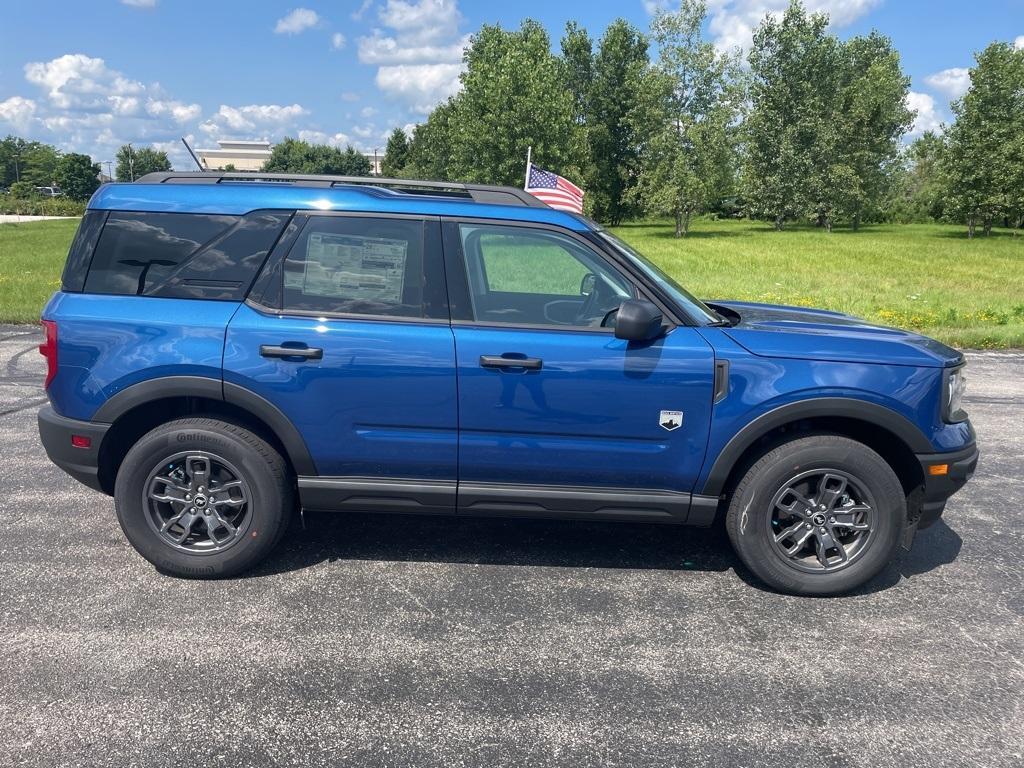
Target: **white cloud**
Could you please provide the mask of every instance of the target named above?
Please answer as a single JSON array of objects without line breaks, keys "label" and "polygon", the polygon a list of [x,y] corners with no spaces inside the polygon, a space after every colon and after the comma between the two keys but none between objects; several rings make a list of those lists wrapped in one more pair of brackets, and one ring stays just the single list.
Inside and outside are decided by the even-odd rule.
[{"label": "white cloud", "polygon": [[90,57],[83,54],[67,54],[46,62],[33,62],[25,65],[24,72],[28,82],[43,89],[52,106],[62,109],[101,109],[105,106],[115,106],[120,98],[141,94],[145,89],[142,83],[125,77],[120,73],[107,67],[103,59]]},{"label": "white cloud", "polygon": [[1020,49],[1024,49],[1024,34],[1016,38],[1014,42],[1014,48],[1019,50]]},{"label": "white cloud", "polygon": [[911,91],[907,96],[906,101],[907,107],[917,113],[913,126],[910,132],[910,136],[916,136],[928,131],[941,132],[943,120],[937,110],[934,98],[930,95]]},{"label": "white cloud", "polygon": [[320,23],[320,17],[315,11],[301,7],[293,10],[285,16],[278,20],[274,29],[275,34],[283,34],[294,35],[316,26]]},{"label": "white cloud", "polygon": [[355,102],[359,100],[359,94],[350,91],[346,91],[341,93],[340,97],[342,101],[349,102]]},{"label": "white cloud", "polygon": [[17,130],[23,132],[27,131],[36,111],[36,103],[32,100],[17,96],[13,96],[0,103],[0,123],[12,126]]},{"label": "white cloud", "polygon": [[186,104],[180,101],[151,99],[147,102],[146,109],[147,113],[155,117],[169,117],[179,124],[189,123],[198,119],[202,112],[200,105],[196,104]]},{"label": "white cloud", "polygon": [[332,48],[336,50],[344,48],[346,43],[346,39],[345,35],[339,32],[334,32],[331,39]]},{"label": "white cloud", "polygon": [[470,35],[465,35],[456,41],[442,45],[424,45],[418,46],[401,43],[394,37],[386,37],[376,31],[372,36],[359,39],[359,60],[366,64],[378,64],[461,62],[464,50],[470,44]]},{"label": "white cloud", "polygon": [[458,92],[461,86],[459,78],[463,68],[461,64],[441,64],[396,65],[379,67],[375,81],[378,87],[387,94],[406,102],[417,112],[426,114],[437,104]]},{"label": "white cloud", "polygon": [[958,99],[966,93],[971,83],[969,69],[960,67],[946,69],[926,77],[925,82],[951,99]]},{"label": "white cloud", "polygon": [[326,144],[339,147],[344,147],[352,143],[347,134],[341,133],[330,134],[316,130],[298,130],[298,137],[300,140],[315,144]]},{"label": "white cloud", "polygon": [[310,113],[299,104],[284,106],[274,104],[266,105],[249,105],[237,107],[222,104],[217,113],[200,126],[200,130],[214,137],[221,138],[231,135],[250,135],[254,132],[261,132],[265,135],[279,135],[285,130],[293,126],[297,119]]},{"label": "white cloud", "polygon": [[419,0],[415,2],[404,0],[387,0],[385,7],[380,12],[379,17],[382,24],[394,30],[409,43],[431,43],[450,38],[457,34],[462,18],[457,6],[456,0]]},{"label": "white cloud", "polygon": [[373,4],[373,0],[363,0],[358,9],[351,14],[351,18],[356,21],[361,21],[363,17]]},{"label": "white cloud", "polygon": [[377,109],[371,106],[367,106],[360,111],[360,115],[365,118],[373,117],[377,113]]},{"label": "white cloud", "polygon": [[668,0],[642,0],[643,7],[646,13],[653,16],[658,10],[666,10],[669,6]]},{"label": "white cloud", "polygon": [[459,27],[463,20],[455,0],[388,0],[379,12],[379,20],[388,31],[376,30],[369,36],[359,38],[358,57],[362,63],[378,66],[375,82],[386,95],[420,113],[429,112],[436,104],[457,92],[461,86],[459,76],[464,68],[462,61],[464,49],[469,43],[469,35],[459,34]]},{"label": "white cloud", "polygon": [[138,8],[154,8],[157,4],[157,0],[121,0],[122,5]]},{"label": "white cloud", "polygon": [[[746,50],[751,44],[754,31],[767,14],[780,18],[789,4],[789,0],[709,0],[708,5],[710,20],[708,26],[719,50],[730,50],[737,47]],[[805,0],[804,5],[809,12],[823,12],[828,14],[833,27],[840,28],[848,25],[878,5],[882,0]],[[659,2],[645,2],[645,7],[665,7]]]}]

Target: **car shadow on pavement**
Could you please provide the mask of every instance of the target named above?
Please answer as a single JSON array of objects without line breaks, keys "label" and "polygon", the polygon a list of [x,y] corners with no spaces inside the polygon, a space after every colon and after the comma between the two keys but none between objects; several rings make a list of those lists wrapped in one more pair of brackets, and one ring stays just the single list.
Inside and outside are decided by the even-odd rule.
[{"label": "car shadow on pavement", "polygon": [[654,524],[528,519],[473,518],[450,516],[420,516],[374,513],[305,513],[305,530],[296,518],[283,541],[267,561],[250,574],[257,577],[309,567],[318,563],[346,560],[366,560],[562,567],[726,571],[738,563],[722,530]]},{"label": "car shadow on pavement", "polygon": [[[276,551],[248,577],[259,577],[298,570],[326,562],[357,560],[480,564],[489,565],[713,571],[721,572],[733,569],[746,582],[760,589],[766,588],[738,561],[721,526],[706,529],[646,523],[626,523],[527,519],[494,519],[447,516],[426,517],[375,513],[305,513],[305,529],[297,518]],[[954,561],[963,545],[961,537],[940,519],[934,526],[918,533],[912,552],[900,551],[895,561],[852,596],[875,593]]]}]

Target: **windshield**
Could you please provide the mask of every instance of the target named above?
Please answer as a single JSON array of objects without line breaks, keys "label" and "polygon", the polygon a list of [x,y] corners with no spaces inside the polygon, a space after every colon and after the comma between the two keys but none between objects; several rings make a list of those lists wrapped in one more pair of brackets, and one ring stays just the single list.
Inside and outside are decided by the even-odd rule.
[{"label": "windshield", "polygon": [[638,265],[650,279],[654,281],[692,317],[700,324],[719,324],[722,320],[717,314],[698,299],[693,296],[668,275],[637,251],[616,236],[604,230],[600,230],[595,233],[604,241]]}]

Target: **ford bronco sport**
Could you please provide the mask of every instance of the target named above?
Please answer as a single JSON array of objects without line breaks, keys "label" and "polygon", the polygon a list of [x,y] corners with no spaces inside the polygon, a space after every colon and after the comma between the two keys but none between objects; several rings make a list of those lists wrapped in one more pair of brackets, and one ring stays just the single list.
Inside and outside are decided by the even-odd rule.
[{"label": "ford bronco sport", "polygon": [[700,302],[628,245],[582,216],[551,209],[521,190],[470,184],[274,174],[162,173],[128,184],[105,184],[93,197],[70,250],[60,288],[44,309],[47,405],[39,412],[40,437],[52,461],[89,487],[113,496],[120,525],[138,552],[164,573],[193,577],[231,576],[252,567],[272,551],[296,508],[638,521],[725,526],[740,559],[759,578],[777,590],[806,595],[838,594],[864,584],[942,513],[947,499],[968,480],[978,461],[974,432],[961,406],[964,384],[962,354],[931,339],[832,312],[726,301]]}]

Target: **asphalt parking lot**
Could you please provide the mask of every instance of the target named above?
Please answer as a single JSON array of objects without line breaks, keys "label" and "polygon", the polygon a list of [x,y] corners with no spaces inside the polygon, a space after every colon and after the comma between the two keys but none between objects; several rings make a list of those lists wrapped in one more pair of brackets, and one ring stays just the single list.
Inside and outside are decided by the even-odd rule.
[{"label": "asphalt parking lot", "polygon": [[722,535],[647,525],[310,515],[306,531],[295,525],[266,567],[246,578],[217,582],[181,581],[159,575],[129,547],[115,520],[112,500],[75,483],[48,462],[35,434],[43,367],[34,328],[0,328],[0,766],[350,765],[361,766],[679,766],[1020,766],[1024,761],[1024,483],[1024,354],[971,355],[968,404],[983,449],[979,475],[948,505],[945,520],[919,534],[915,547],[860,593],[840,599],[797,599],[766,592],[743,573]]}]

